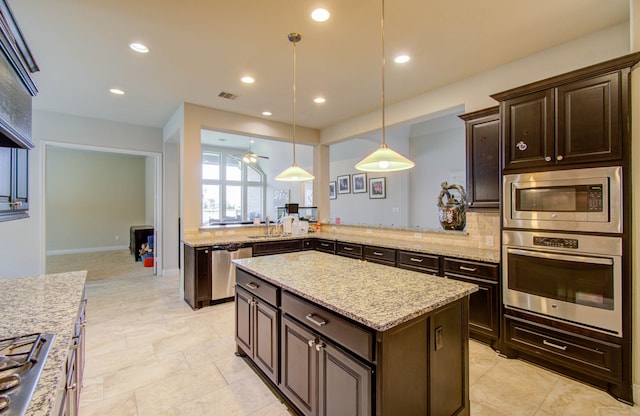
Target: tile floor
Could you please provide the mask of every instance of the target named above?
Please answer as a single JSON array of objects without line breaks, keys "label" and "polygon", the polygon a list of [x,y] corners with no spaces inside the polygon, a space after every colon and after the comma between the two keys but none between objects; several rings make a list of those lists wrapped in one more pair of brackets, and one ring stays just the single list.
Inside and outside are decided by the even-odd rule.
[{"label": "tile floor", "polygon": [[[93,264],[85,264],[90,273],[86,288],[88,308],[85,381],[81,397],[80,415],[140,415],[260,415],[267,416],[290,415],[287,410],[245,363],[234,355],[234,310],[232,302],[192,311],[178,294],[179,277],[152,277],[130,258],[130,271],[116,271],[111,277],[94,279]],[[501,358],[490,348],[472,341],[470,345],[470,381],[471,415],[512,416],[640,416],[640,408],[620,404],[606,393],[521,361]],[[101,260],[99,276],[109,275],[104,270],[110,262]],[[83,263],[69,259],[69,264],[75,266]]]}]

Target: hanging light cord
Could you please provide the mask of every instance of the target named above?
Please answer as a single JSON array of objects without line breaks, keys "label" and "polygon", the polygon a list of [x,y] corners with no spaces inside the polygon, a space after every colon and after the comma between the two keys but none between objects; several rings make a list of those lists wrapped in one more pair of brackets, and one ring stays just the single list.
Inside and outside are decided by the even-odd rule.
[{"label": "hanging light cord", "polygon": [[381,48],[382,62],[381,85],[381,96],[382,118],[382,147],[386,147],[385,128],[385,53],[384,30],[384,0],[381,0]]},{"label": "hanging light cord", "polygon": [[296,43],[301,40],[301,35],[298,33],[291,33],[288,37],[293,44],[293,107],[293,120],[292,131],[293,153],[293,165],[296,166],[296,153],[295,144],[296,122]]}]

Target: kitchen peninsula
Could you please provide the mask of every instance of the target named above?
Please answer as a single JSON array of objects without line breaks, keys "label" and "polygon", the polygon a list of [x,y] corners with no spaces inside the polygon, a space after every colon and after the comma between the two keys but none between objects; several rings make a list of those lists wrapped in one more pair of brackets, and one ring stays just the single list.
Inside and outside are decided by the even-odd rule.
[{"label": "kitchen peninsula", "polygon": [[410,415],[422,414],[469,415],[468,364],[468,296],[478,289],[475,285],[397,268],[314,251],[301,252],[234,260],[237,266],[236,309],[236,340],[239,354],[247,357],[301,414]]}]

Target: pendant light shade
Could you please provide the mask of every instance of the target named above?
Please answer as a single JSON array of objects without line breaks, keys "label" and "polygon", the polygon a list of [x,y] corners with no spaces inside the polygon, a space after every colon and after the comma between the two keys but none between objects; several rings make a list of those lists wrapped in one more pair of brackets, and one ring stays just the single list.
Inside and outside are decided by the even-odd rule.
[{"label": "pendant light shade", "polygon": [[381,147],[355,165],[356,169],[367,172],[388,172],[406,170],[414,167],[415,163],[396,152],[383,143]]},{"label": "pendant light shade", "polygon": [[382,62],[381,91],[382,123],[382,144],[378,149],[355,165],[356,169],[366,172],[388,172],[406,170],[414,167],[415,163],[389,148],[386,143],[385,118],[385,59],[384,36],[384,0],[381,0],[381,40]]},{"label": "pendant light shade", "polygon": [[296,115],[296,43],[301,40],[301,35],[298,33],[290,33],[288,36],[289,41],[293,43],[293,115],[292,132],[293,154],[293,162],[291,166],[275,177],[276,180],[281,181],[286,181],[295,182],[306,181],[315,179],[315,177],[300,167],[296,164],[295,141]]}]

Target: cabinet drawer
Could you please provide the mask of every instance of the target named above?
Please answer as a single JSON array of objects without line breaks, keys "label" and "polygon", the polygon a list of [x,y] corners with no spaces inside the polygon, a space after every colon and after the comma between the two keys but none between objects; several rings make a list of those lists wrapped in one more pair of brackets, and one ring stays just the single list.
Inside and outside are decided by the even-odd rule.
[{"label": "cabinet drawer", "polygon": [[354,244],[338,242],[336,246],[336,254],[349,257],[360,259],[362,258],[363,246],[358,244]]},{"label": "cabinet drawer", "polygon": [[391,265],[395,265],[396,257],[396,251],[395,249],[375,247],[373,246],[364,246],[364,259],[370,261],[385,264]]},{"label": "cabinet drawer", "polygon": [[325,240],[317,240],[316,243],[315,249],[319,251],[327,252],[328,253],[335,254],[336,246],[336,245],[335,241]]},{"label": "cabinet drawer", "polygon": [[279,306],[279,288],[239,268],[236,270],[236,284],[252,294],[257,296],[269,303],[275,306]]},{"label": "cabinet drawer", "polygon": [[302,240],[285,240],[283,241],[263,242],[259,243],[255,243],[253,247],[253,257],[258,256],[274,254],[302,251]]},{"label": "cabinet drawer", "polygon": [[398,251],[397,259],[398,267],[418,271],[440,275],[440,256],[404,251]]},{"label": "cabinet drawer", "polygon": [[444,270],[445,274],[448,272],[482,278],[494,281],[498,281],[499,277],[498,271],[499,268],[497,264],[493,264],[449,258],[444,258]]},{"label": "cabinet drawer", "polygon": [[344,318],[315,304],[284,291],[282,295],[282,311],[292,317],[303,323],[314,331],[331,339],[338,344],[343,346],[358,355],[370,361],[373,361],[373,349],[374,335],[373,331],[367,330]]},{"label": "cabinet drawer", "polygon": [[303,241],[303,250],[311,250],[315,248],[315,241],[312,239],[306,239],[304,240]]},{"label": "cabinet drawer", "polygon": [[539,357],[569,369],[614,382],[620,382],[622,375],[622,345],[615,344],[561,331],[542,325],[531,323],[505,314],[506,329],[506,343],[513,348]]}]

